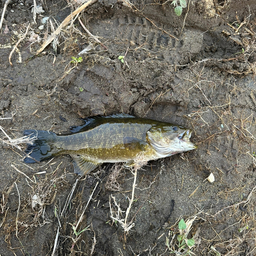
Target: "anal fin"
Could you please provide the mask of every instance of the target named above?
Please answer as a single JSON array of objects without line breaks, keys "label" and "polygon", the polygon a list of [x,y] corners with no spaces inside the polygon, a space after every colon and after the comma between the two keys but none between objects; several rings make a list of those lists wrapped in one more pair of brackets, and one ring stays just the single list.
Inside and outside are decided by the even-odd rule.
[{"label": "anal fin", "polygon": [[80,155],[71,155],[74,161],[74,173],[76,173],[80,175],[86,175],[98,167],[101,163],[95,162],[90,161],[84,157]]}]

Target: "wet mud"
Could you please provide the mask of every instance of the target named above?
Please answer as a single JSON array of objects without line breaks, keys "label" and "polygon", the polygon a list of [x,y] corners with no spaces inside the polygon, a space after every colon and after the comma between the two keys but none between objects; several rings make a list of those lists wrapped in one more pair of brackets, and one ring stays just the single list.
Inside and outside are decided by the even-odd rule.
[{"label": "wet mud", "polygon": [[[27,165],[23,163],[24,153],[13,146],[1,142],[0,189],[0,255],[190,255],[255,255],[255,233],[256,125],[255,39],[256,25],[256,4],[252,1],[187,1],[188,6],[178,18],[170,2],[145,0],[141,1],[99,1],[85,10],[79,19],[94,36],[88,36],[78,21],[63,30],[56,41],[50,45],[38,56],[34,55],[51,30],[77,7],[74,3],[69,6],[66,1],[47,1],[40,4],[45,12],[37,15],[36,24],[31,13],[33,1],[12,1],[8,6],[0,39],[0,112],[1,140],[9,141],[4,131],[13,139],[22,137],[24,129],[37,129],[63,133],[67,132],[71,126],[83,124],[81,118],[122,113],[174,123],[190,128],[194,131],[191,140],[199,146],[196,150],[149,163],[138,171],[134,188],[135,172],[120,165],[104,164],[86,177],[81,177],[73,173],[72,159],[68,156],[57,157],[51,161]],[[194,238],[195,245],[190,248],[179,244],[178,237],[181,232],[177,225],[182,218],[191,226],[186,239]],[[12,55],[10,65],[9,54],[25,31],[29,22],[31,27]],[[43,28],[39,29],[43,17],[50,17]],[[216,179],[211,184],[206,178],[212,173]]]}]

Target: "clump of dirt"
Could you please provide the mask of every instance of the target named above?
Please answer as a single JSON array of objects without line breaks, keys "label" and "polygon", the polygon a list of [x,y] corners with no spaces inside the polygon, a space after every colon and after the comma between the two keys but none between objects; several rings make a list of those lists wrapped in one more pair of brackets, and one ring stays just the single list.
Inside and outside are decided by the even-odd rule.
[{"label": "clump of dirt", "polygon": [[[170,255],[255,255],[255,222],[254,218],[256,165],[255,121],[256,115],[255,55],[256,5],[253,1],[188,1],[180,17],[176,16],[172,1],[98,1],[84,10],[77,21],[63,28],[61,32],[39,56],[34,55],[46,39],[70,13],[80,6],[79,2],[54,0],[39,4],[38,8],[45,12],[37,13],[35,22],[31,11],[34,1],[13,1],[8,5],[0,39],[0,124],[1,140],[20,138],[24,129],[48,130],[58,133],[67,132],[71,126],[80,125],[84,117],[122,113],[174,123],[193,129],[192,140],[199,146],[196,150],[149,163],[136,172],[117,165],[105,164],[86,177],[80,177],[73,173],[73,165],[69,156],[58,157],[50,161],[28,165],[23,164],[24,153],[13,146],[1,142],[0,203],[0,255]],[[216,180],[209,184],[207,177],[212,174]],[[84,25],[92,35],[84,31]]]}]

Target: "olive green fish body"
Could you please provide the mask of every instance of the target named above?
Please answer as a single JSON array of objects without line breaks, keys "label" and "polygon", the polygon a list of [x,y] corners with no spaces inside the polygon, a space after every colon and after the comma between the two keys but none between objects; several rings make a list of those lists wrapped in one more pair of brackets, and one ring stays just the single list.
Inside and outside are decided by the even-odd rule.
[{"label": "olive green fish body", "polygon": [[68,154],[72,156],[75,162],[76,172],[80,172],[87,173],[95,168],[99,165],[106,162],[112,163],[119,162],[125,162],[129,165],[138,165],[140,166],[148,161],[169,156],[178,153],[194,149],[195,145],[189,141],[191,134],[190,130],[172,124],[146,119],[136,118],[129,116],[113,116],[109,117],[104,117],[92,118],[87,121],[85,125],[73,128],[74,133],[69,135],[57,135],[51,132],[26,130],[24,134],[30,136],[38,136],[33,145],[29,145],[26,151],[28,154],[30,151],[30,157],[25,158],[25,162],[29,163],[46,159],[55,156],[64,154]]},{"label": "olive green fish body", "polygon": [[82,155],[91,160],[99,162],[123,162],[128,161],[134,158],[143,151],[143,152],[151,149],[146,140],[146,133],[152,126],[149,124],[127,123],[108,123],[102,124],[90,130],[75,134],[66,136],[59,136],[56,145],[59,149],[58,154],[77,154]]}]

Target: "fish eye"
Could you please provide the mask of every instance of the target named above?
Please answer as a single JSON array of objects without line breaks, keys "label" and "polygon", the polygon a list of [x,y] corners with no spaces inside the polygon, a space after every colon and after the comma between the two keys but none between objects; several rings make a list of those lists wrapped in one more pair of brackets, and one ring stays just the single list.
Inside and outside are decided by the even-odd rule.
[{"label": "fish eye", "polygon": [[183,134],[181,135],[179,135],[178,138],[179,139],[181,140],[183,138]]},{"label": "fish eye", "polygon": [[174,126],[173,129],[175,131],[179,130],[178,129],[178,127]]}]

